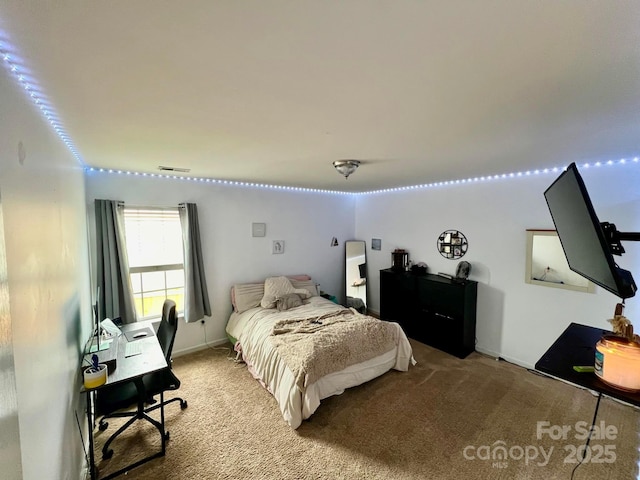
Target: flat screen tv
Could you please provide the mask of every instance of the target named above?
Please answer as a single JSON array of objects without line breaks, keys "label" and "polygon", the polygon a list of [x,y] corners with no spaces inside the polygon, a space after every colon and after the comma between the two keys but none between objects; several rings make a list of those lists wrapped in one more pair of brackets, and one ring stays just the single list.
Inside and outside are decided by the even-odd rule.
[{"label": "flat screen tv", "polygon": [[570,269],[617,296],[623,299],[633,297],[637,288],[630,271],[618,267],[612,255],[621,255],[624,251],[620,240],[640,240],[640,233],[619,233],[614,224],[599,221],[582,178],[575,164],[573,162],[552,184],[544,193],[548,206]]}]

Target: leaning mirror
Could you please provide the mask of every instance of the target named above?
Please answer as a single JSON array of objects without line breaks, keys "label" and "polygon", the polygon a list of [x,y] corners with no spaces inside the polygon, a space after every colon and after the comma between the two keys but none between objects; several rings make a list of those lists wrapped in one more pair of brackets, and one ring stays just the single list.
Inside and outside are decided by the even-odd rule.
[{"label": "leaning mirror", "polygon": [[347,307],[352,307],[362,314],[366,313],[367,295],[367,277],[366,254],[366,246],[364,241],[345,241],[345,250],[346,292],[346,303]]}]

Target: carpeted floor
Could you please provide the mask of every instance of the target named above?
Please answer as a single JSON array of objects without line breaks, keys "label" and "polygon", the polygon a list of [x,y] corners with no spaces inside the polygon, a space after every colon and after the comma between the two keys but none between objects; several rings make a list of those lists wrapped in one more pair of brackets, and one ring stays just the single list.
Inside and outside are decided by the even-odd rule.
[{"label": "carpeted floor", "polygon": [[[174,359],[174,370],[182,383],[179,393],[190,405],[183,411],[175,403],[165,410],[170,439],[165,456],[132,470],[124,478],[157,480],[168,479],[479,479],[570,479],[577,455],[584,445],[584,426],[591,423],[597,398],[591,393],[513,365],[474,353],[463,361],[412,340],[417,365],[406,372],[390,372],[366,384],[324,400],[315,414],[294,432],[283,420],[273,397],[252,378],[244,365],[231,362],[228,348],[209,349]],[[603,397],[595,424],[602,428],[591,441],[590,458],[577,469],[574,479],[636,479],[640,457],[640,411]],[[96,432],[96,453],[101,475],[105,475],[136,457],[159,448],[159,433],[141,422],[113,443],[114,457],[103,461],[98,448],[119,423],[114,420],[106,432]]]}]

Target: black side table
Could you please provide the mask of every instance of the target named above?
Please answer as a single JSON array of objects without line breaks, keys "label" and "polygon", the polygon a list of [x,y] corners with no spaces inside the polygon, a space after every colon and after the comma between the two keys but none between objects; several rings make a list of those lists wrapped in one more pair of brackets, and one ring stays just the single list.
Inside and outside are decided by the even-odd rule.
[{"label": "black side table", "polygon": [[612,387],[604,382],[592,372],[576,372],[572,367],[577,366],[593,366],[595,361],[595,346],[604,334],[613,334],[609,331],[572,322],[535,365],[535,370],[622,401],[640,407],[640,392],[629,392]]}]

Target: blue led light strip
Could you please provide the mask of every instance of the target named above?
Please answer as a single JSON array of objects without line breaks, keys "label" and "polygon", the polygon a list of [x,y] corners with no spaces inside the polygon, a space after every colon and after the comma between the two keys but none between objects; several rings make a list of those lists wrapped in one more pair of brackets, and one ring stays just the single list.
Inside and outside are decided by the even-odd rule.
[{"label": "blue led light strip", "polygon": [[[87,167],[86,172],[92,172],[156,178],[174,179],[184,181],[191,181],[221,185],[268,189],[301,192],[309,192],[345,195],[364,195],[386,193],[401,192],[405,191],[475,183],[549,174],[556,174],[567,167],[558,167],[503,174],[429,183],[425,184],[376,190],[363,192],[349,192],[308,188],[288,186],[284,186],[238,181],[222,180],[200,177],[194,177],[148,173],[110,169]],[[579,165],[583,168],[591,168],[605,166],[622,165],[630,163],[638,164],[640,160],[637,156],[632,159],[611,160],[604,162],[584,163]]]},{"label": "blue led light strip", "polygon": [[[20,66],[8,43],[0,29],[0,57],[8,70],[17,80],[26,93],[77,160],[84,166],[87,172],[96,172],[161,178],[201,182],[213,184],[301,192],[312,192],[345,195],[363,195],[400,192],[411,190],[432,188],[530,176],[543,174],[556,173],[564,169],[559,167],[529,171],[445,181],[417,185],[360,192],[349,192],[299,187],[273,185],[239,181],[220,180],[209,178],[186,177],[182,176],[145,173],[88,167],[77,150],[49,103],[34,82],[30,80],[26,69]],[[605,162],[583,163],[582,167],[587,168],[630,163],[639,163],[639,158],[611,160]]]},{"label": "blue led light strip", "polygon": [[17,56],[9,52],[12,50],[5,41],[0,38],[0,56],[5,66],[10,73],[18,82],[35,106],[39,109],[41,113],[73,155],[82,165],[86,165],[64,128],[58,117],[38,86],[31,80],[25,68],[21,66],[17,60]]},{"label": "blue led light strip", "polygon": [[[493,175],[445,181],[431,183],[418,185],[377,190],[359,193],[362,194],[371,194],[397,192],[410,190],[430,188],[466,184],[516,178],[554,173],[555,174],[566,169],[566,167],[555,167],[551,168],[539,169],[528,171]],[[610,160],[603,162],[585,163],[579,164],[580,167],[589,168],[605,166],[622,165],[630,163],[639,163],[639,156],[632,159],[620,159],[616,161]]]},{"label": "blue led light strip", "polygon": [[234,186],[266,189],[288,191],[345,195],[349,195],[353,193],[340,191],[299,187],[278,185],[274,185],[250,182],[226,180],[222,180],[202,177],[193,177],[173,175],[149,173],[111,169],[88,167],[84,171],[92,172],[133,176],[137,176],[150,178],[171,179],[229,186]]}]

